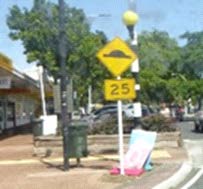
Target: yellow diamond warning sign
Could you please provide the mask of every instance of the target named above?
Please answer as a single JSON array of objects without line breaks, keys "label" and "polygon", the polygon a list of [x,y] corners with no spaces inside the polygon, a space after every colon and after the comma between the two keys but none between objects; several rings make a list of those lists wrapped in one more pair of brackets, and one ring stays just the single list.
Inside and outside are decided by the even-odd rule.
[{"label": "yellow diamond warning sign", "polygon": [[137,59],[137,55],[133,52],[123,40],[118,37],[116,37],[97,53],[97,56],[99,59],[107,68],[114,76],[120,76],[123,72],[127,70],[133,61]]}]

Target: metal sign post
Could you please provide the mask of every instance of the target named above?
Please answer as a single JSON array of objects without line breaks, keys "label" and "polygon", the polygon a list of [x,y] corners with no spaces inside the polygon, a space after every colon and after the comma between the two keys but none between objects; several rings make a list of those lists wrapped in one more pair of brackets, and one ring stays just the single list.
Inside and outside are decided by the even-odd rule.
[{"label": "metal sign post", "polygon": [[134,88],[135,84],[135,80],[133,79],[121,79],[120,75],[129,68],[133,61],[137,60],[137,55],[130,49],[126,43],[119,38],[117,37],[109,43],[96,54],[99,59],[107,68],[117,79],[111,80],[105,80],[104,88],[105,92],[105,98],[106,100],[117,101],[117,108],[118,112],[117,114],[118,118],[119,146],[120,171],[120,175],[125,175],[124,166],[124,152],[123,147],[124,149],[123,136],[123,129],[122,106],[122,101],[120,100],[127,99],[132,99],[136,98],[136,94]]},{"label": "metal sign post", "polygon": [[[118,119],[118,123],[119,139],[119,151],[120,167],[120,171],[121,169],[120,173],[121,175],[125,175],[124,168],[124,154],[123,145],[124,147],[123,140],[123,125],[122,110],[122,102],[123,101],[119,100],[117,102],[118,115],[117,113]],[[119,80],[120,80],[120,77],[116,78]]]}]

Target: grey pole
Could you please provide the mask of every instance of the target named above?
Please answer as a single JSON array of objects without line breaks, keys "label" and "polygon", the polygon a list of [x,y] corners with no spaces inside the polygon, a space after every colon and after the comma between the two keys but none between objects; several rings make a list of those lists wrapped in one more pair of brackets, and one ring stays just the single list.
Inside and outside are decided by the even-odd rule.
[{"label": "grey pole", "polygon": [[[133,102],[134,104],[134,128],[140,128],[141,126],[142,109],[140,99],[140,86],[139,69],[139,59],[138,59],[133,62],[131,67],[131,71],[136,82],[135,89],[137,96],[134,100]],[[137,34],[135,31],[134,33],[129,35],[133,36],[131,38],[131,47],[133,51],[137,54],[138,54],[138,50],[137,45],[138,44],[137,39]]]},{"label": "grey pole", "polygon": [[[140,99],[140,87],[139,70],[139,59],[137,59],[132,63],[131,70],[133,76],[136,82],[135,89],[137,95],[136,100],[135,98],[133,102],[134,108],[134,128],[140,128],[141,126],[142,109]],[[131,26],[127,26],[131,40],[131,48],[138,56],[139,58],[138,48],[138,37],[136,32],[134,28],[134,25],[129,25]],[[134,11],[136,11],[136,5],[135,0],[128,0],[129,6],[129,10]]]},{"label": "grey pole", "polygon": [[67,103],[67,92],[66,88],[67,82],[66,63],[66,59],[67,55],[66,49],[65,30],[65,16],[64,18],[65,12],[65,5],[63,0],[58,0],[59,6],[59,46],[60,70],[61,78],[60,82],[61,86],[61,122],[63,138],[63,153],[64,167],[64,171],[70,170],[69,169],[69,164],[68,145],[68,132],[69,134],[68,125],[68,118],[67,114],[68,110]]}]

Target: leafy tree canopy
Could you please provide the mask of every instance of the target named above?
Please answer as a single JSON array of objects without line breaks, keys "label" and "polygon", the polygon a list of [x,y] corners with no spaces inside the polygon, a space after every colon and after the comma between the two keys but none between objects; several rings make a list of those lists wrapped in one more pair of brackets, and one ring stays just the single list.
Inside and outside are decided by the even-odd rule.
[{"label": "leafy tree canopy", "polygon": [[180,57],[180,48],[175,40],[169,37],[168,33],[160,31],[154,30],[156,31],[148,32],[144,31],[139,35],[138,44],[139,42],[138,49],[138,53],[141,70],[140,68],[141,95],[144,102],[147,103],[153,102],[158,103],[162,101],[168,102],[173,100],[173,95],[171,95],[168,87],[167,86],[167,80],[177,73]]},{"label": "leafy tree canopy", "polygon": [[[54,76],[55,80],[60,76],[59,53],[59,6],[46,0],[35,0],[33,8],[29,10],[25,9],[22,10],[16,5],[11,8],[7,19],[7,23],[10,29],[10,37],[14,40],[21,40],[23,43],[28,62],[37,62],[47,69],[50,75]],[[101,91],[98,92],[101,88],[105,74],[104,73],[104,69],[100,64],[95,56],[97,51],[108,41],[104,33],[99,31],[95,33],[90,32],[90,28],[86,16],[82,10],[70,7],[65,3],[65,12],[64,16],[65,24],[64,26],[65,30],[65,40],[63,41],[66,47],[63,52],[66,56],[66,74],[73,79],[74,89],[80,94],[78,101],[80,101],[83,106],[87,99],[87,89],[89,85],[93,85],[94,94],[96,94],[97,98],[101,97]]]},{"label": "leafy tree canopy", "polygon": [[[28,62],[38,62],[46,68],[53,76],[57,77],[57,73],[59,72],[59,54],[58,50],[59,38],[59,15],[58,6],[52,3],[44,1],[39,1],[35,0],[34,7],[30,10],[24,9],[22,10],[16,5],[11,8],[10,13],[7,19],[7,23],[11,31],[9,36],[14,40],[22,40],[25,49],[25,53],[27,56]],[[90,32],[88,22],[87,24],[86,18],[82,10],[69,7],[66,3],[65,8],[65,13],[64,17],[65,23],[65,33],[66,37],[65,40],[66,48],[64,50],[67,55],[67,67],[69,67],[68,62],[69,57],[72,52],[74,52],[83,39],[83,36],[87,36]]]},{"label": "leafy tree canopy", "polygon": [[[159,103],[160,101],[175,102],[181,103],[189,98],[197,99],[203,92],[203,87],[201,77],[203,73],[203,32],[186,33],[180,37],[186,40],[186,45],[182,48],[178,46],[177,41],[169,36],[167,32],[155,30],[151,32],[144,31],[138,37],[138,55],[141,69],[140,70],[141,96],[143,102],[146,103],[154,102]],[[102,90],[104,78],[109,77],[109,73],[99,62],[96,58],[96,54],[101,47],[107,42],[107,38],[103,32],[98,32],[92,33],[88,24],[86,16],[82,10],[70,7],[66,3],[64,16],[65,22],[65,38],[64,42],[67,48],[63,49],[66,56],[66,63],[67,73],[73,80],[75,88],[80,96],[80,104],[84,105],[87,101],[87,89],[90,84],[93,88],[93,95],[94,101],[99,101],[103,100]],[[17,5],[13,6],[7,18],[7,23],[10,30],[10,37],[14,40],[21,40],[24,46],[28,62],[37,62],[45,67],[52,76],[57,79],[60,73],[59,56],[59,6],[46,0],[35,0],[33,8],[29,10],[25,8],[21,10]],[[130,71],[123,75],[129,77]]]},{"label": "leafy tree canopy", "polygon": [[197,32],[191,33],[187,32],[181,36],[181,38],[186,39],[186,44],[182,49],[182,65],[181,69],[182,73],[186,74],[188,78],[198,78],[202,77],[203,71],[203,31],[199,32]]},{"label": "leafy tree canopy", "polygon": [[173,68],[175,71],[174,64],[177,63],[178,58],[179,60],[180,53],[179,55],[180,48],[179,48],[177,43],[174,39],[170,38],[167,32],[165,32],[154,30],[156,31],[148,32],[142,32],[139,37],[138,53],[139,55],[141,69],[148,68],[149,68],[155,72],[159,75],[162,76],[166,75],[170,68],[174,67]]}]

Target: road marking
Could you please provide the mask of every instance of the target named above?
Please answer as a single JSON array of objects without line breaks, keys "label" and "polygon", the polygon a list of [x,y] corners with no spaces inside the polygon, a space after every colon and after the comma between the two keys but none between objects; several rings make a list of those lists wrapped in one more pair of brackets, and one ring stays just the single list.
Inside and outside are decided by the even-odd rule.
[{"label": "road marking", "polygon": [[[63,158],[43,158],[41,159],[29,159],[13,160],[4,160],[0,161],[0,165],[16,165],[31,164],[39,164],[44,162],[45,163],[63,162]],[[89,161],[98,160],[101,158],[97,157],[90,156],[87,158],[81,158],[81,161]],[[72,162],[76,161],[76,159],[71,157],[70,162]]]},{"label": "road marking", "polygon": [[[11,160],[4,160],[0,161],[0,165],[12,165],[35,164],[39,164],[44,162],[51,163],[63,162],[63,158],[61,157],[57,158],[51,158],[33,159],[29,159]],[[86,161],[103,160],[115,160],[115,161],[119,160],[119,158],[118,154],[113,154],[111,155],[101,155],[89,156],[85,158],[81,158],[81,161]],[[152,159],[161,158],[171,158],[171,156],[167,151],[163,150],[156,150],[152,152],[151,157]],[[72,162],[76,161],[76,158],[70,158],[70,162]]]},{"label": "road marking", "polygon": [[8,165],[23,164],[33,164],[40,163],[40,161],[39,160],[31,159],[23,159],[21,160],[6,160],[0,161],[0,165]]},{"label": "road marking", "polygon": [[187,178],[185,177],[190,173],[192,169],[191,165],[185,162],[186,163],[183,163],[179,170],[174,174],[170,177],[157,185],[152,188],[153,189],[167,189],[175,187],[185,179],[183,178]]},{"label": "road marking", "polygon": [[[171,156],[167,151],[163,150],[156,150],[152,152],[151,157],[152,159],[165,158],[171,158]],[[119,160],[119,156],[115,154],[111,154],[113,155],[100,155],[94,156],[99,158],[102,159],[106,160],[105,159],[115,160]]]},{"label": "road marking", "polygon": [[156,150],[152,151],[151,157],[152,159],[163,158],[171,158],[171,155],[165,150]]},{"label": "road marking", "polygon": [[201,169],[200,169],[194,177],[181,188],[182,189],[189,189],[201,176],[202,174],[203,176],[203,168]]},{"label": "road marking", "polygon": [[96,174],[107,173],[107,170],[102,169],[100,170],[96,170],[84,168],[82,168],[82,172],[80,168],[78,169],[71,169],[71,171],[67,172],[62,172],[58,170],[59,171],[53,172],[43,172],[28,174],[27,177],[29,178],[40,177],[38,178],[47,177],[51,177],[62,176],[73,175],[77,175],[77,177],[79,173],[80,175],[87,174]]}]

